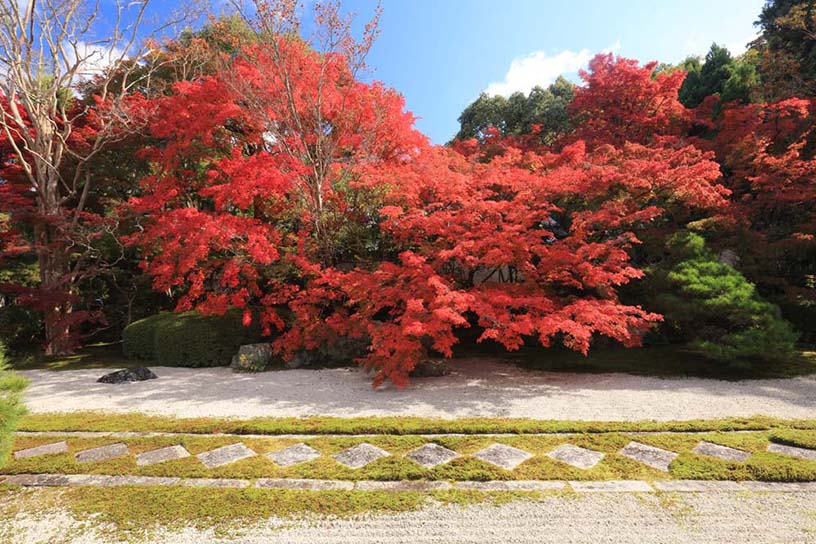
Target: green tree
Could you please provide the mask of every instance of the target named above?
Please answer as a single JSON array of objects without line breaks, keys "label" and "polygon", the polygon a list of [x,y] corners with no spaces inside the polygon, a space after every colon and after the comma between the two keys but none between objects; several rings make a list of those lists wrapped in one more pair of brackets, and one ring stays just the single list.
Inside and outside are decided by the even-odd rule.
[{"label": "green tree", "polygon": [[754,285],[733,267],[719,260],[706,246],[703,236],[685,231],[677,234],[669,241],[668,248],[675,263],[655,273],[660,294],[656,297],[656,304],[666,319],[665,327],[713,360],[722,361],[734,366],[749,366],[755,362],[777,361],[792,358],[797,335],[789,323],[782,318],[779,308],[760,297]]},{"label": "green tree", "polygon": [[761,35],[751,46],[762,54],[763,79],[769,99],[805,96],[813,93],[816,88],[816,0],[767,0],[758,20],[755,24],[761,28]]},{"label": "green tree", "polygon": [[702,64],[699,58],[693,57],[686,59],[680,66],[688,73],[678,93],[679,100],[687,107],[692,108],[697,106],[708,96],[722,94],[725,83],[731,78],[734,65],[734,60],[727,48],[718,45],[713,43]]},{"label": "green tree", "polygon": [[539,126],[541,142],[550,144],[571,130],[571,126],[567,107],[574,97],[574,85],[564,78],[560,77],[546,89],[536,85],[527,96],[520,92],[513,93],[509,98],[499,95],[493,96],[483,93],[472,103],[465,108],[459,117],[460,129],[455,138],[462,140],[473,138],[482,139],[490,128],[496,128],[502,136],[523,135],[532,133],[535,127]]}]

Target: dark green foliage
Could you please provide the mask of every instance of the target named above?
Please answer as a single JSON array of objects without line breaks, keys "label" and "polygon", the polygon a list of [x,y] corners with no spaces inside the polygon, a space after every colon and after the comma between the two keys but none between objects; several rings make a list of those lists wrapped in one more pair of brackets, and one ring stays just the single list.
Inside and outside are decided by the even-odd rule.
[{"label": "dark green foliage", "polygon": [[12,444],[14,430],[19,419],[25,411],[20,395],[27,385],[27,380],[7,370],[6,351],[5,345],[0,342],[0,467],[4,466],[8,459]]},{"label": "dark green foliage", "polygon": [[572,129],[567,108],[574,95],[574,85],[564,78],[560,77],[546,89],[536,86],[527,97],[518,91],[508,98],[499,95],[493,96],[483,93],[472,103],[466,107],[458,119],[461,128],[455,138],[462,140],[473,138],[482,139],[489,128],[496,128],[502,136],[531,134],[535,125],[540,125],[540,138],[543,143],[549,144]]},{"label": "dark green foliage", "polygon": [[788,83],[792,88],[792,94],[802,94],[813,90],[813,82],[816,77],[816,2],[812,0],[767,0],[758,20],[755,24],[761,28],[761,35],[752,45],[760,51],[767,51],[779,66],[791,62],[794,70],[787,74]]},{"label": "dark green foliage", "polygon": [[262,342],[262,336],[258,324],[245,327],[242,323],[242,317],[239,311],[232,310],[221,316],[200,315],[194,312],[187,312],[179,314],[164,313],[141,320],[130,325],[123,331],[123,348],[127,357],[154,361],[157,365],[166,366],[205,367],[229,365],[232,357],[241,345]]},{"label": "dark green foliage", "polygon": [[709,358],[738,366],[743,366],[759,361],[784,361],[793,357],[797,335],[788,322],[784,320],[778,307],[761,298],[753,285],[739,271],[718,261],[714,254],[705,247],[705,240],[700,236],[686,231],[672,237],[668,244],[675,263],[657,274],[660,283],[664,283],[662,294],[657,297],[658,310],[664,314],[668,327]]},{"label": "dark green foliage", "polygon": [[167,312],[164,312],[133,322],[124,329],[122,334],[123,348],[124,355],[130,359],[149,360],[156,360],[156,334],[160,325],[176,318],[175,314]]},{"label": "dark green foliage", "polygon": [[700,58],[692,57],[685,60],[679,67],[688,73],[678,93],[678,98],[686,107],[693,108],[701,104],[706,97],[714,95],[719,95],[723,102],[738,101],[749,102],[752,90],[759,84],[756,68],[756,59],[749,53],[735,60],[726,48],[714,43],[702,62]]}]

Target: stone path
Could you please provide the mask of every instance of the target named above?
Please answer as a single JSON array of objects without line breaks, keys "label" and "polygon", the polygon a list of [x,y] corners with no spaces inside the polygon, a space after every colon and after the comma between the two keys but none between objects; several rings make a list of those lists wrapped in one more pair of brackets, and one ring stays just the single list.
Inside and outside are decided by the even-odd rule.
[{"label": "stone path", "polygon": [[779,482],[688,480],[667,480],[650,482],[638,480],[574,481],[539,480],[479,481],[379,481],[365,480],[357,481],[280,478],[238,479],[222,479],[76,474],[20,474],[0,477],[0,483],[30,487],[78,487],[95,486],[104,487],[127,486],[174,486],[232,488],[254,487],[258,488],[320,491],[325,490],[391,491],[396,492],[413,491],[417,492],[454,489],[488,491],[571,491],[583,493],[726,492],[816,492],[816,482]]},{"label": "stone path", "polygon": [[[631,441],[617,453],[623,456],[663,472],[667,472],[678,453],[635,441]],[[494,443],[473,454],[474,458],[510,472],[535,455],[522,449],[499,443]],[[550,458],[582,470],[591,469],[604,459],[605,453],[569,444],[562,444],[546,454]],[[241,441],[197,454],[196,458],[207,468],[216,468],[259,455]],[[364,442],[332,455],[335,461],[350,469],[359,469],[383,458],[391,456],[389,452],[371,444]],[[407,453],[405,457],[425,468],[432,468],[460,457],[459,453],[433,442],[429,442]],[[281,467],[287,467],[315,460],[323,455],[303,442],[266,454],[267,458]],[[115,443],[77,452],[74,459],[79,463],[101,462],[130,455],[127,444]],[[696,454],[718,458],[726,461],[738,463],[744,462],[751,456],[749,452],[701,440],[692,451]],[[190,453],[180,444],[140,453],[135,456],[137,466],[145,466],[188,457]],[[66,440],[13,452],[16,460],[65,453],[69,450]],[[816,460],[816,450],[774,443],[770,443],[767,448],[769,452],[809,460]]]}]

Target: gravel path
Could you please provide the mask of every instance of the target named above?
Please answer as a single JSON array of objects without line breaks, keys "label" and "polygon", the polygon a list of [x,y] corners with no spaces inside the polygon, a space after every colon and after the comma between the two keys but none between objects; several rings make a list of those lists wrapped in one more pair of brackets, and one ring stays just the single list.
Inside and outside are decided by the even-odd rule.
[{"label": "gravel path", "polygon": [[785,418],[816,418],[816,376],[791,379],[732,382],[692,378],[665,379],[616,374],[571,374],[528,371],[495,360],[463,359],[453,362],[454,373],[442,378],[415,379],[410,387],[400,391],[389,385],[373,391],[368,378],[356,369],[296,370],[255,374],[235,374],[228,368],[196,369],[153,367],[160,379],[125,385],[98,384],[95,380],[105,371],[97,370],[59,371],[37,370],[21,372],[32,381],[27,393],[27,405],[32,412],[66,412],[82,410],[103,410],[113,412],[139,412],[181,417],[340,416],[370,416],[403,415],[447,418],[487,416],[569,420],[676,420],[764,415]]},{"label": "gravel path", "polygon": [[[536,502],[513,502],[501,506],[435,507],[405,514],[357,517],[345,520],[316,518],[294,522],[274,520],[225,532],[190,528],[161,531],[146,538],[143,542],[170,544],[228,543],[237,544],[283,543],[290,544],[457,544],[480,543],[534,544],[547,543],[570,544],[721,544],[816,543],[816,494],[751,494],[745,495],[702,493],[698,494],[645,495],[619,494],[572,497],[551,496]],[[111,543],[110,536],[103,537],[92,527],[55,510],[37,519],[24,514],[0,523],[0,537],[16,544],[41,544],[59,542],[78,544]]]}]

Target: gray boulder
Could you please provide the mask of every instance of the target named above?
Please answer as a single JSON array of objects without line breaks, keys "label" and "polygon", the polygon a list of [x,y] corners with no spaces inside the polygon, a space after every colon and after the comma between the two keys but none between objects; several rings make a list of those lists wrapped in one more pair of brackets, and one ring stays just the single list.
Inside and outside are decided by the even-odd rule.
[{"label": "gray boulder", "polygon": [[238,353],[233,356],[230,367],[235,371],[240,372],[257,372],[265,370],[276,364],[280,364],[280,360],[272,350],[271,344],[266,343],[244,345],[240,346]]},{"label": "gray boulder", "polygon": [[410,377],[440,377],[450,374],[451,370],[447,361],[442,359],[423,359],[418,362],[415,367],[410,373]]},{"label": "gray boulder", "polygon": [[102,383],[115,384],[141,381],[158,378],[158,376],[149,369],[145,367],[131,367],[104,375],[97,380],[97,382]]}]

